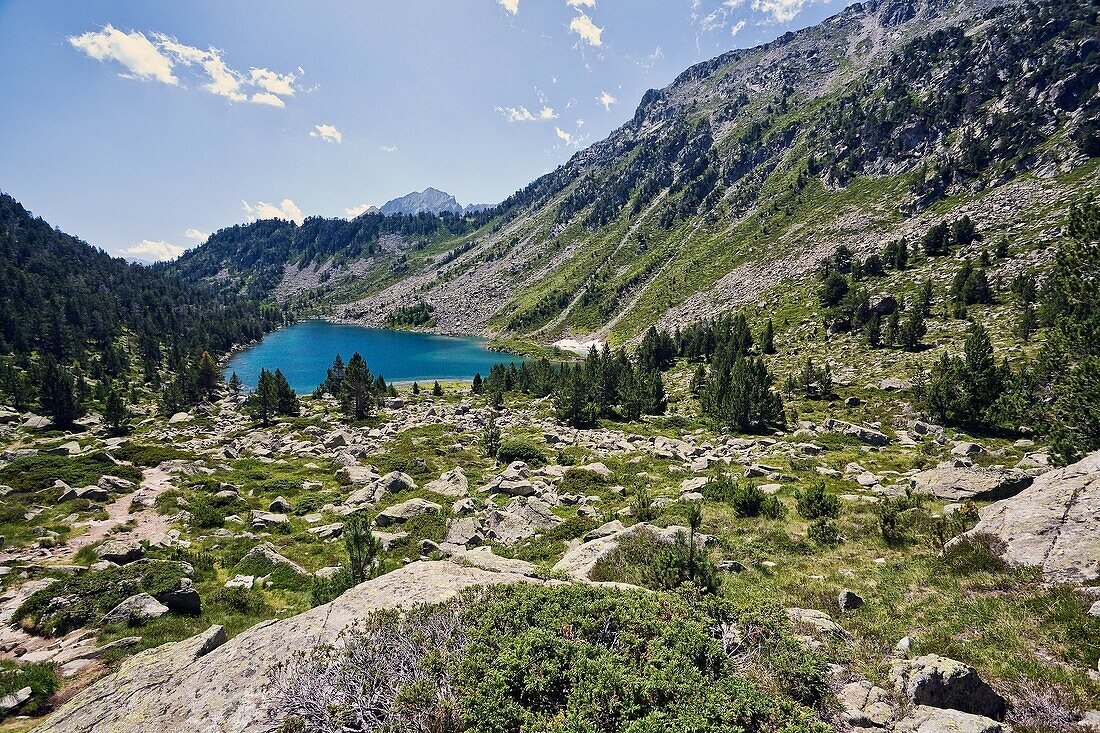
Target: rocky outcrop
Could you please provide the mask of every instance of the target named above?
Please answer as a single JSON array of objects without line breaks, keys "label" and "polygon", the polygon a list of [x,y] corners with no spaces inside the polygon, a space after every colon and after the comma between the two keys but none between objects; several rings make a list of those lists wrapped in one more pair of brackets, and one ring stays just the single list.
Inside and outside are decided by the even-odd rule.
[{"label": "rocky outcrop", "polygon": [[922,471],[912,476],[910,480],[915,492],[931,494],[937,498],[949,501],[994,501],[1014,496],[1029,486],[1034,478],[1024,472],[994,468],[985,468],[974,466],[956,466],[948,461],[934,468]]},{"label": "rocky outcrop", "polygon": [[141,544],[136,540],[109,540],[95,549],[96,556],[101,560],[121,565],[136,561],[142,558],[145,552]]},{"label": "rocky outcrop", "polygon": [[992,719],[951,709],[945,709],[921,705],[913,708],[907,716],[897,722],[893,728],[893,733],[1010,733],[1010,727]]},{"label": "rocky outcrop", "polygon": [[997,502],[980,510],[980,521],[967,535],[985,534],[994,536],[1000,540],[997,547],[1003,559],[1014,565],[1040,567],[1048,581],[1057,582],[1084,583],[1100,578],[1100,493],[1100,451],[1096,451],[1075,464],[1041,475],[1028,488],[1012,498]]},{"label": "rocky outcrop", "polygon": [[912,659],[896,660],[891,666],[890,674],[896,689],[915,705],[931,706],[937,708],[948,708],[996,720],[1003,720],[1007,709],[1006,701],[983,680],[974,668],[961,662],[936,655],[926,655]]},{"label": "rocky outcrop", "polygon": [[824,422],[823,427],[830,432],[836,432],[872,446],[884,446],[890,444],[890,438],[882,431],[831,418]]},{"label": "rocky outcrop", "polygon": [[169,607],[161,603],[147,593],[141,593],[125,599],[103,617],[102,621],[103,625],[120,624],[138,624],[158,618],[169,612]]},{"label": "rocky outcrop", "polygon": [[224,631],[216,626],[187,640],[145,651],[124,662],[116,672],[104,677],[65,703],[37,729],[38,733],[83,733],[94,730],[115,733],[194,733],[198,731],[232,731],[236,733],[257,733],[273,728],[281,719],[281,711],[274,709],[265,692],[272,668],[299,652],[334,641],[341,631],[373,611],[442,602],[469,587],[497,583],[542,582],[515,570],[497,572],[443,561],[417,562],[351,589],[335,601],[287,619],[262,622],[226,642]]},{"label": "rocky outcrop", "polygon": [[375,518],[375,524],[380,527],[385,527],[397,524],[403,524],[415,517],[427,514],[439,514],[442,510],[441,505],[419,498],[413,498],[382,510]]},{"label": "rocky outcrop", "polygon": [[468,491],[468,480],[462,468],[457,467],[442,474],[439,479],[432,481],[425,485],[425,490],[446,496],[458,498],[465,497]]}]

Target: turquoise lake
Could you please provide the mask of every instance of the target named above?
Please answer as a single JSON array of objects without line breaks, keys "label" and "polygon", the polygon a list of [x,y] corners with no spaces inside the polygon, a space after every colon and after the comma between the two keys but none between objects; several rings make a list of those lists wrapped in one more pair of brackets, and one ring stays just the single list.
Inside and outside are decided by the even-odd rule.
[{"label": "turquoise lake", "polygon": [[389,382],[425,381],[451,379],[470,379],[479,371],[484,378],[495,363],[523,362],[522,357],[488,350],[484,339],[449,337],[421,333],[370,328],[311,319],[269,334],[258,344],[236,353],[225,369],[226,378],[235,371],[247,387],[255,388],[262,367],[270,370],[281,369],[293,389],[300,394],[312,392],[325,378],[327,371],[338,353],[346,363],[355,352],[362,354],[375,377],[381,374]]}]

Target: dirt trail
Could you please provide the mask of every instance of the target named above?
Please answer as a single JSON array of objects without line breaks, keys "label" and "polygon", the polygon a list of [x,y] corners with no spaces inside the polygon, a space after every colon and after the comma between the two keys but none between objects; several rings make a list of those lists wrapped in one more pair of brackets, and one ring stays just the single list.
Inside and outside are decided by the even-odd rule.
[{"label": "dirt trail", "polygon": [[[170,528],[167,518],[156,511],[152,506],[158,496],[173,487],[170,474],[158,467],[143,470],[143,478],[138,490],[121,496],[104,507],[107,519],[76,523],[75,528],[87,527],[87,531],[69,539],[65,544],[48,550],[21,548],[0,552],[0,564],[15,561],[67,563],[83,548],[110,537],[114,539],[127,539],[148,540],[166,533]],[[136,496],[139,492],[148,506],[143,506],[137,511],[130,513]],[[130,522],[134,525],[124,529],[119,529]]]}]

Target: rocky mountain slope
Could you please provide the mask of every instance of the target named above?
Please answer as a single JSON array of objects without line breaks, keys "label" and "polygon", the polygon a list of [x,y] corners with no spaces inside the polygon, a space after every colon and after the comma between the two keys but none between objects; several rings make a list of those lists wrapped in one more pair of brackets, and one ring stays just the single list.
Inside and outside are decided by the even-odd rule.
[{"label": "rocky mountain slope", "polygon": [[966,212],[988,230],[1010,234],[1020,243],[1038,242],[1062,226],[1068,202],[1093,195],[1100,186],[1092,159],[1100,152],[1096,79],[1100,65],[1095,8],[1073,1],[1033,4],[986,0],[883,0],[856,4],[820,24],[751,50],[733,51],[688,69],[666,88],[647,92],[630,122],[488,212],[366,232],[329,222],[319,244],[315,226],[262,222],[211,242],[180,261],[177,269],[189,277],[221,277],[234,286],[256,274],[240,252],[273,235],[294,242],[272,258],[264,290],[305,310],[377,325],[396,307],[424,300],[434,307],[437,331],[516,333],[542,342],[573,335],[629,340],[653,323],[682,324],[758,298],[765,291],[798,278],[841,243],[865,254],[892,238],[918,236],[934,222]]}]

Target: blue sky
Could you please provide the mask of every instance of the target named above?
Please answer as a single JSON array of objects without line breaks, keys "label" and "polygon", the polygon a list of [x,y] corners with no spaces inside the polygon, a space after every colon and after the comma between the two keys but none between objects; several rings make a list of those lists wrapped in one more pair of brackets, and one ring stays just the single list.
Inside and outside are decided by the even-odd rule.
[{"label": "blue sky", "polygon": [[194,246],[213,230],[259,217],[344,216],[429,185],[453,193],[463,203],[495,203],[628,120],[645,90],[665,86],[687,66],[733,48],[754,46],[838,12],[848,0],[328,0],[159,2],[0,0],[0,188],[55,225],[115,254],[154,259]]}]

